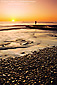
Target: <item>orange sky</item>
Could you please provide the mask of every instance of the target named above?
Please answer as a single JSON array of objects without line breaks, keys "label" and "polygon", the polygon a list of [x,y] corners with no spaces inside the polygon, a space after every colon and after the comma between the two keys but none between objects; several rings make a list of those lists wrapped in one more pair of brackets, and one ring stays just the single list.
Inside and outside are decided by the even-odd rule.
[{"label": "orange sky", "polygon": [[0,0],[0,21],[11,21],[13,19],[17,21],[36,21],[34,20],[41,21],[50,21],[48,22],[52,21],[56,21],[57,23],[57,0]]}]

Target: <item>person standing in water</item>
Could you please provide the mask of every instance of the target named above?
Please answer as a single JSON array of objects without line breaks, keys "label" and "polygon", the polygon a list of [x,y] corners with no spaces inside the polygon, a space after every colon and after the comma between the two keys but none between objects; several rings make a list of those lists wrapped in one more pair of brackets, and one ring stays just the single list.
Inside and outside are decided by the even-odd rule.
[{"label": "person standing in water", "polygon": [[35,21],[35,25],[37,22],[38,21]]}]

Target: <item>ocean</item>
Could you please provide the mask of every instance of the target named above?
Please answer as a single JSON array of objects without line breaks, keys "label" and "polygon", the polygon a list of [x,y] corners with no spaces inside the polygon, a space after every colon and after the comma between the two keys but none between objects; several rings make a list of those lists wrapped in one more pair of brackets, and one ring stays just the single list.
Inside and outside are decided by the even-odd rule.
[{"label": "ocean", "polygon": [[[2,29],[17,28],[22,28],[20,29],[6,30],[4,30],[0,31],[0,58],[3,56],[5,56],[2,58],[5,58],[11,56],[15,57],[16,56],[22,56],[30,53],[30,54],[35,51],[39,51],[39,49],[47,48],[48,47],[57,46],[57,31],[47,30],[33,29],[26,29],[26,26],[18,26],[21,25],[34,25],[34,23],[28,22],[30,23],[26,22],[28,23],[22,22],[0,22],[0,30]],[[38,22],[40,23],[35,24],[38,25],[57,25],[57,23],[53,22],[54,23],[44,23],[46,22],[42,23]]]},{"label": "ocean", "polygon": [[[11,26],[13,27],[14,26],[16,27],[17,25],[35,25],[35,23],[34,22],[4,22],[2,21],[2,22],[0,22],[0,29],[1,27],[11,27]],[[37,22],[37,24],[36,25],[57,25],[57,22]],[[16,25],[16,26],[15,25]]]}]

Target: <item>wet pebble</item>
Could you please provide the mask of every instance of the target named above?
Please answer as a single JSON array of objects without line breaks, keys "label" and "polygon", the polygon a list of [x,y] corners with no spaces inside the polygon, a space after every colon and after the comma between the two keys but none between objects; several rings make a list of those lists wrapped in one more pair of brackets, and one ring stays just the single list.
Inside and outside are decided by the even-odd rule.
[{"label": "wet pebble", "polygon": [[[10,57],[6,59],[0,59],[0,65],[1,63],[0,70],[1,68],[0,73],[0,83],[3,85],[56,85],[57,75],[56,77],[57,71],[57,54],[56,56],[57,52],[57,47],[54,47],[50,48],[46,48],[39,51],[40,52],[35,51],[31,54],[30,54],[20,57],[21,56],[17,57],[14,58]],[[24,55],[24,52],[23,53]]]}]

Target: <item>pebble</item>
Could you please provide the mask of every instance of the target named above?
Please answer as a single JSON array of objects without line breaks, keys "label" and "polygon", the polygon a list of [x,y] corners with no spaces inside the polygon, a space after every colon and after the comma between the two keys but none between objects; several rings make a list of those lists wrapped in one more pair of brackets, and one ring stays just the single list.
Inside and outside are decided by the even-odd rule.
[{"label": "pebble", "polygon": [[3,76],[6,76],[4,73]]},{"label": "pebble", "polygon": [[21,54],[25,54],[25,52],[21,52]]},{"label": "pebble", "polygon": [[56,85],[57,75],[56,77],[57,69],[57,47],[53,47],[51,48],[47,48],[43,49],[38,52],[35,51],[31,54],[26,55],[21,57],[19,56],[20,57],[11,58],[13,57],[5,59],[0,59],[0,65],[1,63],[0,67],[1,71],[0,69],[0,81],[1,85]]}]

